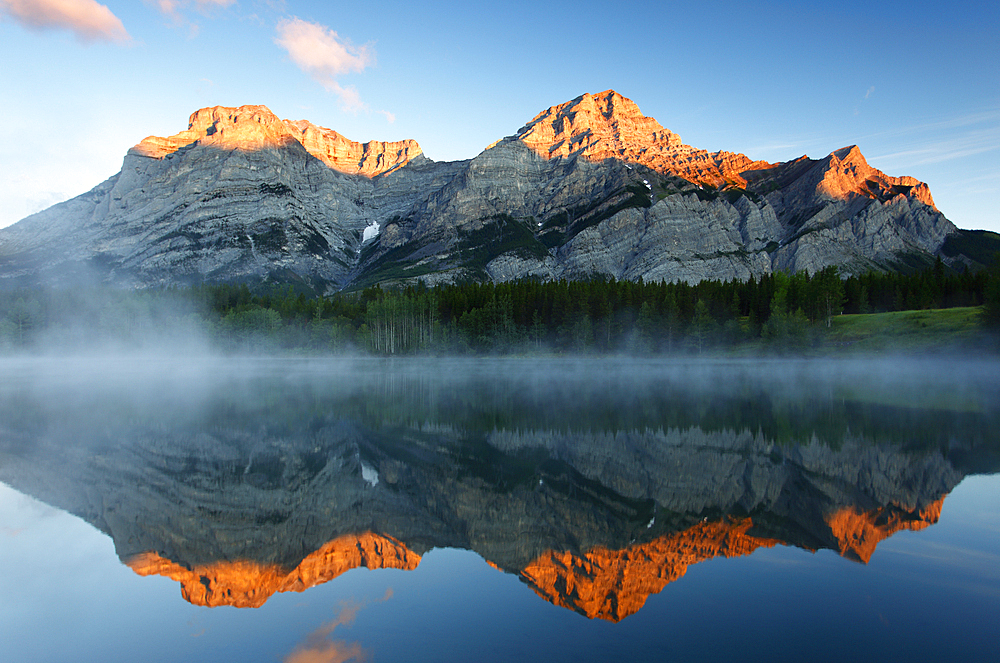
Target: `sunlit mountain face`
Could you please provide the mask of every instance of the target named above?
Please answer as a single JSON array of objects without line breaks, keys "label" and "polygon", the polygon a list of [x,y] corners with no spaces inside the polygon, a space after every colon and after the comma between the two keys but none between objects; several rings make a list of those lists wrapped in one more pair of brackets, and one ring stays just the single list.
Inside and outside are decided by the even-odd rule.
[{"label": "sunlit mountain face", "polygon": [[834,552],[853,562],[869,563],[881,542],[902,530],[919,530],[937,522],[948,494],[968,473],[998,471],[996,376],[986,366],[964,365],[960,381],[935,364],[860,362],[677,363],[555,360],[445,360],[289,360],[48,364],[0,384],[0,481],[78,516],[112,538],[119,558],[140,576],[167,576],[180,584],[184,599],[201,606],[260,607],[276,593],[305,591],[357,567],[414,570],[431,548],[470,549],[501,572],[514,574],[544,600],[588,617],[617,622],[641,610],[645,602],[702,561],[743,556],[777,545]]},{"label": "sunlit mountain face", "polygon": [[770,163],[739,153],[692,147],[615,90],[582,95],[542,111],[513,134],[497,140],[470,161],[442,162],[428,160],[415,140],[357,142],[305,120],[282,120],[265,106],[209,107],[193,111],[184,130],[167,137],[148,136],[124,154],[122,170],[87,193],[42,211],[0,231],[0,287],[77,286],[86,281],[133,288],[209,283],[245,283],[254,288],[282,283],[319,294],[374,285],[502,282],[528,278],[579,280],[601,275],[619,280],[657,282],[749,279],[779,272],[817,272],[835,266],[844,275],[929,268],[937,260],[959,271],[986,267],[997,240],[990,232],[960,230],[936,207],[928,185],[912,177],[887,174],[870,165],[856,145],[836,146],[823,158]]}]

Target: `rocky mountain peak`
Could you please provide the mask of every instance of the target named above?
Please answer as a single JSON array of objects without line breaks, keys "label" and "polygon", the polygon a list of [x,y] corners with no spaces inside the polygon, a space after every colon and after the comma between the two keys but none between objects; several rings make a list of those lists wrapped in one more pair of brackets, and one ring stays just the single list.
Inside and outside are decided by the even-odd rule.
[{"label": "rocky mountain peak", "polygon": [[166,138],[151,136],[146,138],[130,150],[130,154],[160,159],[182,148],[195,143],[212,146],[227,151],[235,149],[249,151],[286,146],[295,141],[281,120],[264,105],[248,105],[235,108],[218,106],[199,109],[191,114],[187,130]]},{"label": "rocky mountain peak", "polygon": [[833,151],[824,161],[822,171],[822,178],[817,187],[817,192],[832,199],[846,199],[861,196],[886,202],[900,195],[913,198],[937,210],[929,189],[925,183],[908,176],[892,177],[869,165],[856,144]]},{"label": "rocky mountain peak", "polygon": [[565,157],[580,154],[592,160],[628,156],[638,148],[655,146],[661,149],[682,146],[681,137],[663,128],[655,119],[643,115],[635,103],[612,90],[596,94],[584,94],[571,101],[550,108],[540,113],[516,134],[517,138],[546,158]]},{"label": "rocky mountain peak", "polygon": [[697,184],[708,184],[717,187],[730,183],[746,186],[740,172],[769,165],[765,162],[755,162],[744,155],[725,152],[710,153],[684,144],[680,136],[666,129],[654,118],[645,116],[633,101],[612,90],[596,94],[584,94],[571,101],[548,109],[539,114],[513,137],[547,159],[581,156],[591,161],[617,159],[646,166],[661,173],[678,176]]},{"label": "rocky mountain peak", "polygon": [[371,141],[364,144],[352,141],[334,131],[303,120],[295,121],[281,120],[264,105],[247,105],[236,108],[217,106],[197,110],[190,116],[187,130],[166,138],[151,136],[146,138],[130,150],[128,154],[160,159],[184,147],[196,143],[227,151],[254,151],[263,149],[299,146],[334,170],[346,173],[373,177],[395,170],[421,154],[421,147],[413,140],[394,142]]},{"label": "rocky mountain peak", "polygon": [[942,248],[958,230],[936,208],[926,185],[911,177],[890,177],[869,165],[856,146],[848,146],[817,160],[806,157],[774,165],[737,153],[694,149],[619,93],[609,90],[551,107],[471,161],[439,162],[423,158],[415,140],[360,143],[305,120],[281,120],[265,106],[209,107],[192,113],[186,130],[169,137],[149,136],[130,150],[119,173],[89,192],[0,230],[0,284],[72,282],[77,272],[131,287],[206,281],[293,282],[323,292],[375,283],[423,280],[429,285],[467,279],[585,278],[597,273],[630,280],[744,279],[781,270],[814,272],[834,264],[848,273],[922,261],[928,265],[942,253],[949,264],[980,265],[974,257]]}]

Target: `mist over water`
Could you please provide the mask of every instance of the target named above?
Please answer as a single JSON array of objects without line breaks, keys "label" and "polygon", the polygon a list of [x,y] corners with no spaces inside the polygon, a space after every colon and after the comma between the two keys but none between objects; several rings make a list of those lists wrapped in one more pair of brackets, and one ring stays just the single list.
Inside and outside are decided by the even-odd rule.
[{"label": "mist over water", "polygon": [[221,356],[196,346],[127,352],[94,351],[85,355],[0,357],[0,411],[5,417],[34,415],[44,427],[57,420],[77,429],[74,444],[86,444],[91,428],[104,429],[145,420],[150,424],[169,426],[178,421],[197,421],[202,425],[238,425],[275,416],[359,422],[376,427],[396,423],[428,422],[480,429],[499,427],[619,431],[699,427],[764,432],[774,437],[779,426],[786,442],[807,443],[815,436],[866,433],[864,427],[876,424],[874,410],[928,423],[913,434],[950,426],[966,417],[995,418],[1000,404],[1000,364],[997,360],[885,358],[817,360],[789,359],[596,358],[571,356],[511,358],[428,357],[422,358]]}]

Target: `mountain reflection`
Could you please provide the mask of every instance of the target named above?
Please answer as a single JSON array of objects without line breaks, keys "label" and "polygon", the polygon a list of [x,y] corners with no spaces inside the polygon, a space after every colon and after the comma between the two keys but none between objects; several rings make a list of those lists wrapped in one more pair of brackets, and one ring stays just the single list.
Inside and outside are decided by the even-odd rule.
[{"label": "mountain reflection", "polygon": [[386,568],[413,570],[418,566],[420,556],[407,549],[403,544],[388,537],[366,533],[358,535],[346,535],[329,542],[316,551],[311,553],[290,571],[276,564],[263,564],[249,560],[223,561],[186,568],[152,551],[138,554],[124,561],[134,571],[141,576],[158,575],[168,577],[181,583],[183,597],[191,603],[211,607],[226,605],[238,607],[260,607],[274,592],[301,591],[326,582],[353,568],[363,567],[371,569]]},{"label": "mountain reflection", "polygon": [[357,567],[413,569],[433,546],[472,549],[497,569],[516,574],[542,598],[592,618],[619,621],[701,560],[750,554],[760,546],[789,545],[811,550],[830,549],[852,560],[868,562],[880,541],[902,529],[917,530],[937,521],[944,498],[968,472],[997,471],[996,371],[972,366],[951,381],[933,364],[902,365],[875,372],[871,363],[830,366],[795,362],[704,364],[547,361],[279,361],[103,366],[98,375],[84,365],[8,365],[0,394],[0,481],[79,516],[113,538],[119,558],[140,575],[162,575],[180,582],[184,598],[197,605],[259,607],[275,592],[302,591]]}]

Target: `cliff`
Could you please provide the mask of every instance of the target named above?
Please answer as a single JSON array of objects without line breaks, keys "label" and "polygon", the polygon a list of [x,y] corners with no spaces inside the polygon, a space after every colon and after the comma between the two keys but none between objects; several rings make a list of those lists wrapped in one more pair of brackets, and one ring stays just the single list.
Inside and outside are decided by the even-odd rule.
[{"label": "cliff", "polygon": [[839,149],[819,161],[804,157],[775,165],[730,151],[708,152],[688,145],[618,92],[587,94],[541,112],[516,133],[498,141],[469,161],[437,163],[425,157],[416,141],[358,143],[307,121],[280,120],[263,106],[205,108],[192,113],[187,129],[167,138],[149,136],[127,152],[121,172],[83,195],[0,230],[0,285],[77,284],[82,280],[136,287],[205,282],[292,283],[319,293],[383,282],[486,280],[582,278],[597,274],[635,280],[743,279],[780,270],[818,270],[834,264],[847,273],[930,265],[940,255],[948,264],[978,266],[977,257],[962,252],[967,238],[935,206],[928,185],[909,177],[889,176],[870,166],[855,146]]},{"label": "cliff", "polygon": [[546,159],[580,156],[596,162],[612,159],[645,166],[661,174],[675,176],[694,184],[721,187],[733,183],[746,184],[740,173],[771,165],[762,161],[753,161],[745,155],[726,152],[711,153],[684,144],[679,136],[664,128],[654,119],[643,115],[635,103],[612,90],[595,95],[584,95],[572,101],[548,109],[539,114],[513,137]]}]

